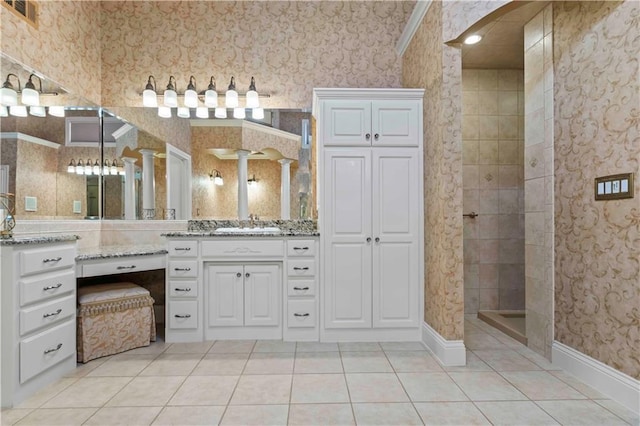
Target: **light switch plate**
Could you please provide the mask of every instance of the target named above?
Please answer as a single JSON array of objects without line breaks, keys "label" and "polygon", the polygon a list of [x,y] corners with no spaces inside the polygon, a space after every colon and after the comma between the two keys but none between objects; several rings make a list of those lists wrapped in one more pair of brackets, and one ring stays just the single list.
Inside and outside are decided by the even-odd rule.
[{"label": "light switch plate", "polygon": [[29,211],[33,212],[37,211],[37,197],[27,196],[25,196],[25,211]]},{"label": "light switch plate", "polygon": [[612,175],[595,178],[595,200],[608,200],[633,198],[633,173],[626,173],[622,174]]},{"label": "light switch plate", "polygon": [[79,200],[74,200],[73,203],[73,213],[76,214],[81,214],[82,212],[81,201]]}]

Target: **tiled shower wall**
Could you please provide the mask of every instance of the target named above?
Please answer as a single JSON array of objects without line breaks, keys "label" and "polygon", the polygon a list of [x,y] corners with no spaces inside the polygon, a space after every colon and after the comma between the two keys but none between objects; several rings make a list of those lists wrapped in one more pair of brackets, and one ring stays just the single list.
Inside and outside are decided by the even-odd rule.
[{"label": "tiled shower wall", "polygon": [[524,254],[524,174],[523,167],[524,145],[524,113],[523,70],[463,69],[462,77],[463,93],[463,209],[465,214],[473,212],[478,214],[477,218],[464,217],[464,280],[465,314],[474,314],[481,310],[523,310],[525,305]]}]

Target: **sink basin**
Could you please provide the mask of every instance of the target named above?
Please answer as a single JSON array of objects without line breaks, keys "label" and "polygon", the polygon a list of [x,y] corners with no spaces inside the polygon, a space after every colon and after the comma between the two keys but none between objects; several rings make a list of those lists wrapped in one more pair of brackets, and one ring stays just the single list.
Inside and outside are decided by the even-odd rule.
[{"label": "sink basin", "polygon": [[254,228],[249,227],[245,228],[235,227],[228,227],[226,228],[217,228],[213,233],[228,234],[260,234],[279,233],[280,229],[276,227],[252,227]]}]

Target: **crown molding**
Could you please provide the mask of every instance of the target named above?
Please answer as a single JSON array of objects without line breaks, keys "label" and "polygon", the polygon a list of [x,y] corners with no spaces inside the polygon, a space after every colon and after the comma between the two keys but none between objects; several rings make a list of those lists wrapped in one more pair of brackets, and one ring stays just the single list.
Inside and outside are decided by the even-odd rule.
[{"label": "crown molding", "polygon": [[403,56],[419,26],[427,12],[433,0],[418,0],[410,17],[396,45],[396,51],[399,57]]}]

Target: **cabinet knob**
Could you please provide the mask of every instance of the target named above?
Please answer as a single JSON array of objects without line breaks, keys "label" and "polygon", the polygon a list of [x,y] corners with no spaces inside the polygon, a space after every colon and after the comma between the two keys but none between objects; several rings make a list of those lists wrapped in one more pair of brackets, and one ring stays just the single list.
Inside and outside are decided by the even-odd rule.
[{"label": "cabinet knob", "polygon": [[250,277],[250,273],[247,272],[245,275],[246,278],[249,278]]},{"label": "cabinet knob", "polygon": [[242,275],[239,271],[236,275],[239,279]]},{"label": "cabinet knob", "polygon": [[368,132],[365,136],[366,140],[370,140],[371,136],[370,132],[369,134]]},{"label": "cabinet knob", "polygon": [[376,237],[375,240],[376,243],[379,243],[380,242],[380,238],[378,237]]},{"label": "cabinet knob", "polygon": [[374,139],[377,140],[379,139],[379,135],[377,132],[374,136]]},{"label": "cabinet knob", "polygon": [[367,243],[370,243],[372,241],[371,237],[367,237],[366,240]]}]

